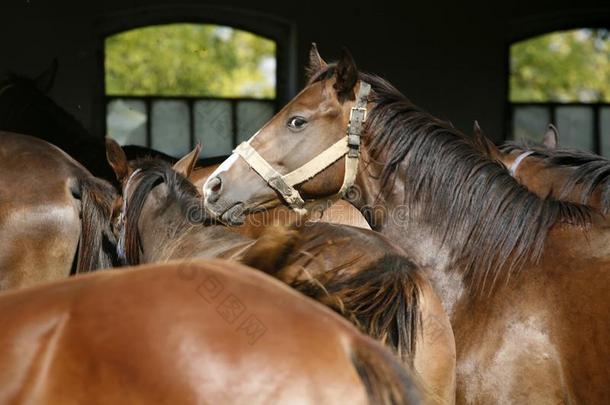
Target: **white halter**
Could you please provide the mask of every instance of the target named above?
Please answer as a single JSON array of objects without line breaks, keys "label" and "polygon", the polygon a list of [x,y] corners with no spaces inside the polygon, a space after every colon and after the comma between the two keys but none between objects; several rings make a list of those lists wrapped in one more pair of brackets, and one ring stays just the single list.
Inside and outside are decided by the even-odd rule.
[{"label": "white halter", "polygon": [[516,175],[517,170],[522,161],[527,157],[533,154],[535,152],[533,151],[528,151],[521,153],[513,162],[510,166],[509,169],[511,176],[515,177]]},{"label": "white halter", "polygon": [[363,125],[366,121],[368,97],[371,87],[368,83],[361,81],[355,104],[351,109],[346,136],[300,167],[287,174],[283,175],[277,171],[247,142],[242,143],[233,151],[238,155],[260,176],[264,179],[271,188],[278,192],[287,204],[298,213],[303,214],[307,211],[304,200],[294,186],[309,180],[341,158],[345,156],[345,171],[343,183],[339,191],[334,195],[325,199],[332,201],[343,197],[347,191],[353,184],[356,178],[359,156],[360,141]]}]

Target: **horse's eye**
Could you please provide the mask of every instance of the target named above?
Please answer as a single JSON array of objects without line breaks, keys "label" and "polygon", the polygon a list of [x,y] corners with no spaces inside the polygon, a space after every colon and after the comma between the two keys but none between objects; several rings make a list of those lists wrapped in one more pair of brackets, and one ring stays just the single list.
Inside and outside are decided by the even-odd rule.
[{"label": "horse's eye", "polygon": [[307,124],[307,120],[305,118],[298,116],[296,116],[289,119],[287,126],[295,130],[299,130],[301,129]]}]

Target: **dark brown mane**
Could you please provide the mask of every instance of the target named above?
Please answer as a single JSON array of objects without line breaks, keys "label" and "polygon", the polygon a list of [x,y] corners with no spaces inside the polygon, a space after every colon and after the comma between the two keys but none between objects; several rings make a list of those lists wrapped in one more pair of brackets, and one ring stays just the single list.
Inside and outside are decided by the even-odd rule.
[{"label": "dark brown mane", "polygon": [[[592,212],[585,206],[549,199],[541,199],[516,182],[503,166],[483,155],[469,138],[447,123],[436,118],[417,107],[385,80],[373,75],[360,72],[360,78],[372,85],[370,100],[373,105],[368,117],[363,142],[370,155],[383,164],[380,180],[382,189],[389,191],[397,174],[403,171],[404,185],[404,203],[410,216],[416,215],[430,226],[431,232],[445,242],[452,241],[453,257],[458,258],[475,291],[481,291],[494,286],[498,278],[506,280],[528,263],[536,263],[542,255],[548,231],[554,224],[563,223],[586,226],[590,223]],[[333,65],[312,78],[312,83],[332,76]]]},{"label": "dark brown mane", "polygon": [[391,254],[384,256],[367,268],[355,274],[347,274],[339,269],[334,269],[321,275],[315,280],[297,281],[290,283],[291,287],[331,308],[356,325],[360,330],[391,348],[403,361],[412,362],[416,349],[417,334],[421,329],[419,289],[417,284],[418,276],[415,271],[415,266],[403,257]]},{"label": "dark brown mane", "polygon": [[118,262],[116,255],[116,240],[111,228],[111,208],[117,192],[114,187],[104,180],[93,177],[78,180],[80,184],[81,224],[81,235],[79,243],[76,273],[86,272],[114,267]]},{"label": "dark brown mane", "polygon": [[548,166],[569,168],[574,169],[570,171],[565,183],[559,191],[559,198],[565,198],[572,193],[578,187],[580,187],[579,203],[588,204],[595,191],[599,187],[604,187],[601,195],[602,213],[607,214],[610,210],[610,161],[604,157],[585,151],[567,148],[559,148],[552,150],[547,149],[521,141],[512,141],[507,143],[501,147],[501,151],[505,153],[530,151],[535,152],[531,155],[543,159]]},{"label": "dark brown mane", "polygon": [[328,245],[329,241],[350,244],[349,239],[342,242],[332,239],[332,232],[310,233],[305,234],[293,227],[277,227],[268,229],[246,253],[242,262],[266,272],[289,284],[293,288],[336,311],[365,333],[389,347],[405,362],[412,362],[415,355],[418,335],[422,329],[420,287],[422,277],[418,267],[404,256],[388,253],[358,272],[347,271],[355,262],[351,261],[305,279],[283,278],[283,273],[297,257],[301,256],[302,238],[311,239],[306,243],[307,251],[312,254],[311,261],[315,260],[317,250]]},{"label": "dark brown mane", "polygon": [[146,159],[135,162],[133,168],[141,170],[131,179],[135,187],[128,197],[125,228],[125,253],[128,264],[139,264],[141,248],[141,243],[138,228],[139,219],[146,200],[151,191],[160,183],[164,183],[168,188],[167,205],[177,202],[183,215],[183,226],[177,223],[177,228],[189,229],[194,223],[203,223],[209,218],[203,207],[198,191],[193,184],[180,174],[174,171],[168,162],[158,159]]}]

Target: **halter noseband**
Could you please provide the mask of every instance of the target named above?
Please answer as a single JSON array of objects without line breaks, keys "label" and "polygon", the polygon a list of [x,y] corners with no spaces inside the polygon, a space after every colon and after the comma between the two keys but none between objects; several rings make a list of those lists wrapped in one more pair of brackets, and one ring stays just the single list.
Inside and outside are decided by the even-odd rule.
[{"label": "halter noseband", "polygon": [[283,199],[292,209],[301,214],[307,212],[305,201],[294,186],[298,185],[312,178],[341,158],[345,156],[345,172],[342,186],[336,194],[326,199],[330,201],[342,198],[350,187],[354,184],[357,172],[362,130],[366,120],[368,97],[371,87],[368,83],[361,81],[359,89],[354,106],[351,108],[346,136],[303,165],[289,173],[283,175],[276,170],[250,145],[249,141],[241,143],[234,151],[273,189],[280,194]]},{"label": "halter noseband", "polygon": [[516,175],[517,170],[519,166],[525,158],[533,154],[535,152],[533,151],[528,151],[521,153],[513,162],[510,166],[509,169],[511,176],[515,177]]}]

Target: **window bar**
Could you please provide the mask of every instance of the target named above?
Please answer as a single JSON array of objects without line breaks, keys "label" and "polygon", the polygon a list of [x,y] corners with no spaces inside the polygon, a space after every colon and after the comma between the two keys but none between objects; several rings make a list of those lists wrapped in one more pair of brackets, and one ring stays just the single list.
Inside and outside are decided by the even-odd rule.
[{"label": "window bar", "polygon": [[593,135],[594,139],[593,140],[594,150],[596,154],[601,155],[601,151],[602,147],[601,143],[600,124],[599,119],[600,121],[600,106],[601,105],[597,104],[593,106]]},{"label": "window bar", "polygon": [[186,100],[188,105],[189,119],[189,135],[190,149],[192,150],[195,146],[195,129],[194,106],[194,99],[190,98]]},{"label": "window bar", "polygon": [[516,106],[510,103],[509,104],[508,110],[509,112],[508,116],[506,119],[505,123],[506,133],[504,137],[504,140],[509,139],[515,139],[514,128],[514,119]]},{"label": "window bar", "polygon": [[149,148],[152,148],[152,133],[151,129],[152,125],[151,106],[151,101],[148,97],[144,99],[145,103],[146,113],[146,141],[147,145],[145,145]]},{"label": "window bar", "polygon": [[236,148],[238,139],[237,116],[237,101],[235,100],[231,100],[231,114],[232,136],[232,148]]}]

